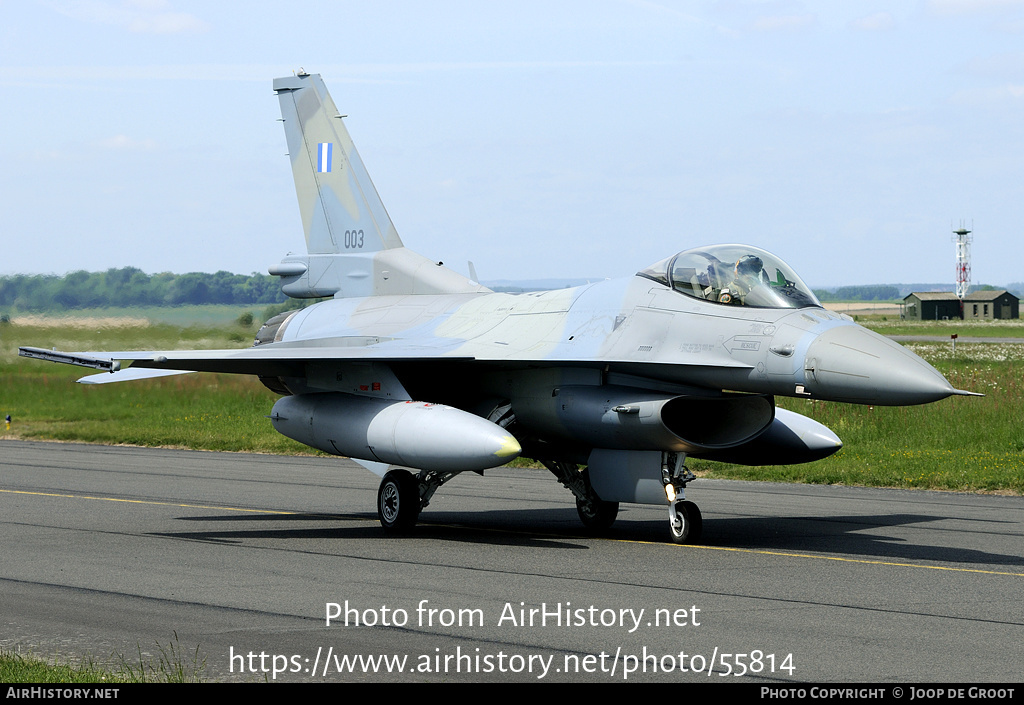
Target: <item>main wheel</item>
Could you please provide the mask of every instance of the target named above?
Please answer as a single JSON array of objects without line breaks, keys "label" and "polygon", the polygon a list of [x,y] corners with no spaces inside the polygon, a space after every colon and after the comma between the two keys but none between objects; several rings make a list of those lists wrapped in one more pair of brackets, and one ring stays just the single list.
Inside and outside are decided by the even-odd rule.
[{"label": "main wheel", "polygon": [[582,523],[588,530],[598,532],[608,530],[616,519],[620,503],[604,501],[598,497],[591,484],[589,476],[589,468],[584,468],[581,472],[581,478],[585,484],[589,502],[576,498],[577,512]]},{"label": "main wheel", "polygon": [[392,470],[385,475],[379,488],[377,505],[380,522],[386,533],[400,533],[410,531],[417,521],[420,510],[420,499],[418,482],[412,474],[405,470]]},{"label": "main wheel", "polygon": [[694,544],[699,542],[702,534],[702,515],[697,505],[689,501],[681,501],[676,506],[676,521],[670,525],[670,531],[672,542],[679,544]]},{"label": "main wheel", "polygon": [[604,531],[611,527],[616,519],[619,508],[619,503],[600,500],[595,497],[589,503],[577,498],[576,503],[577,511],[581,521],[588,530],[597,531]]}]

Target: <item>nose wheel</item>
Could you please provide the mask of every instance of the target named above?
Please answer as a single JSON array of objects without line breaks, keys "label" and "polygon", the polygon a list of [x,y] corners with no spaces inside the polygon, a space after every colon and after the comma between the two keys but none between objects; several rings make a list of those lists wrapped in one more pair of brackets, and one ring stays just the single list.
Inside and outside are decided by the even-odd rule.
[{"label": "nose wheel", "polygon": [[674,543],[681,544],[693,544],[699,542],[702,534],[702,515],[697,505],[690,501],[681,501],[669,505],[669,521],[671,538]]},{"label": "nose wheel", "polygon": [[670,536],[673,542],[679,544],[691,544],[698,543],[702,535],[702,515],[697,505],[690,501],[685,500],[685,489],[687,484],[697,478],[685,466],[686,453],[665,452],[662,459],[662,480],[668,505]]}]

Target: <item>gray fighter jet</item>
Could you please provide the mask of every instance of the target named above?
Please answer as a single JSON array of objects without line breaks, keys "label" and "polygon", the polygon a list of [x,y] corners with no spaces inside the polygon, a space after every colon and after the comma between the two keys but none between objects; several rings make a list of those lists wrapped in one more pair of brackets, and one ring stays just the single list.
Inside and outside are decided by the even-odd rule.
[{"label": "gray fighter jet", "polygon": [[21,355],[106,370],[79,381],[101,383],[196,371],[255,375],[280,397],[269,416],[278,432],[325,452],[353,458],[382,477],[378,497],[379,520],[387,532],[409,531],[438,488],[458,473],[497,467],[520,455],[539,460],[575,497],[580,520],[592,530],[606,529],[615,521],[620,501],[667,506],[672,541],[695,542],[701,534],[701,513],[684,495],[694,477],[683,463],[688,456],[752,465],[805,463],[827,457],[843,445],[834,432],[809,418],[775,407],[775,395],[878,405],[918,405],[962,393],[924,361],[899,345],[823,308],[795,272],[779,258],[756,247],[734,244],[686,249],[628,277],[565,290],[518,294],[497,293],[404,247],[320,77],[302,72],[273,82],[281,107],[307,246],[306,255],[290,255],[269,270],[291,298],[333,298],[267,320],[250,349],[232,350],[67,353],[22,347]]}]

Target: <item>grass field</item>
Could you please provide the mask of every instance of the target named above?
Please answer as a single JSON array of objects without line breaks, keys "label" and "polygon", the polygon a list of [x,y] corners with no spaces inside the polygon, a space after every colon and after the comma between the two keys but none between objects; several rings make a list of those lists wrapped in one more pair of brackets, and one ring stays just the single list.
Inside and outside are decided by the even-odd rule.
[{"label": "grass field", "polygon": [[193,374],[105,385],[82,385],[73,383],[91,370],[17,358],[17,346],[54,347],[62,350],[235,348],[251,346],[255,326],[230,325],[217,328],[198,326],[181,327],[163,323],[126,323],[123,317],[111,316],[114,322],[102,328],[13,324],[0,325],[0,416],[10,414],[13,421],[9,436],[31,439],[59,440],[277,453],[304,452],[309,449],[276,433],[265,418],[277,397],[252,376]]},{"label": "grass field", "polygon": [[948,337],[953,333],[963,337],[1004,338],[1024,338],[1024,319],[998,320],[930,321],[908,321],[886,316],[861,316],[856,319],[860,324],[884,335],[920,335]]},{"label": "grass field", "polygon": [[13,314],[13,323],[20,325],[41,325],[55,327],[76,326],[89,321],[133,321],[139,324],[143,321],[153,324],[166,324],[183,327],[213,328],[232,325],[243,313],[251,313],[258,323],[262,321],[264,312],[270,305],[264,304],[242,305],[229,305],[212,304],[208,305],[128,307],[124,308],[91,308],[70,310],[60,316],[49,314]]},{"label": "grass field", "polygon": [[[17,358],[17,345],[54,346],[62,350],[213,348],[249,346],[255,326],[231,324],[226,327],[183,327],[162,323],[127,323],[101,327],[0,324],[0,416],[10,414],[14,420],[8,437],[277,453],[307,453],[313,451],[274,432],[266,417],[276,397],[254,378],[226,375],[184,375],[153,380],[94,386],[73,384],[89,370]],[[776,467],[746,467],[692,460],[687,464],[700,475],[726,478],[991,492],[1024,493],[1024,344],[961,344],[953,357],[948,344],[915,343],[908,346],[936,366],[958,388],[985,393],[985,398],[958,397],[919,407],[870,407],[795,399],[778,399],[779,405],[810,417],[833,429],[844,440],[845,448],[830,459],[804,465]]]}]

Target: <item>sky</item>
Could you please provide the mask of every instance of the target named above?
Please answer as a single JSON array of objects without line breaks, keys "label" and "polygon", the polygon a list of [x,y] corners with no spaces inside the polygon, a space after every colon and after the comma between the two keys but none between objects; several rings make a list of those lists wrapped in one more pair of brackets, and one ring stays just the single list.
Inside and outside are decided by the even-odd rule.
[{"label": "sky", "polygon": [[405,245],[465,273],[470,259],[482,280],[627,276],[682,249],[732,241],[760,246],[785,259],[811,286],[954,281],[952,228],[973,227],[972,281],[1001,286],[1024,278],[1024,0],[653,1],[643,0],[432,0],[195,2],[176,0],[0,0],[0,273],[52,273],[134,266],[148,272],[259,272],[305,246],[272,79],[303,69],[322,75]]}]

